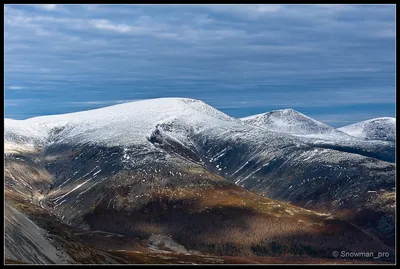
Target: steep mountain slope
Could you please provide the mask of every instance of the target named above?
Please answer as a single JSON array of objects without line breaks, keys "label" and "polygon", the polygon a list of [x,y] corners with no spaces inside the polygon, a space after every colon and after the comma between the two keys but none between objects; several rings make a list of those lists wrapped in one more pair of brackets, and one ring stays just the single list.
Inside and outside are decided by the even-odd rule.
[{"label": "steep mountain slope", "polygon": [[[113,153],[99,148],[85,148],[73,155],[61,154],[63,158],[53,160],[68,165],[64,171],[73,172],[69,168],[76,166],[83,169],[73,184],[66,181],[49,190],[45,197],[37,202],[41,208],[34,212],[40,212],[44,209],[52,215],[58,216],[63,223],[82,231],[101,231],[122,236],[136,237],[142,240],[150,239],[155,234],[170,234],[172,238],[189,250],[195,250],[216,255],[263,255],[274,256],[284,254],[317,257],[329,257],[334,249],[345,249],[361,251],[366,248],[380,250],[393,251],[377,239],[366,234],[362,230],[327,214],[320,214],[253,194],[208,171],[203,167],[174,154],[171,162],[165,163],[162,157],[147,156],[141,166],[135,168],[131,165],[145,156],[126,154],[132,157],[133,161],[117,173],[108,172],[100,173],[100,169],[108,170],[115,167],[116,161],[105,159]],[[98,251],[90,255],[90,259],[107,259],[105,254]],[[51,174],[61,176],[56,166],[49,165]],[[64,242],[61,247],[69,254],[69,245]],[[86,186],[80,182],[87,182],[92,179],[90,186]],[[19,247],[14,246],[13,253],[19,253]],[[8,193],[12,195],[12,189],[16,187],[12,184]],[[45,227],[54,225],[45,221]],[[52,233],[61,229],[51,228]],[[31,202],[36,198],[31,195]],[[56,240],[56,246],[61,244]],[[95,169],[91,168],[100,165]]]},{"label": "steep mountain slope", "polygon": [[[18,170],[22,162],[32,168],[44,169],[52,180],[39,197],[38,204],[61,219],[66,224],[77,229],[96,230],[136,237],[146,240],[153,234],[169,234],[186,248],[221,255],[275,255],[277,250],[294,254],[298,252],[312,256],[329,257],[332,249],[365,249],[375,243],[375,249],[388,249],[377,240],[346,222],[253,194],[237,186],[231,182],[266,196],[317,210],[351,215],[360,208],[370,210],[371,214],[361,216],[369,223],[368,216],[379,222],[376,208],[368,202],[369,191],[383,190],[379,195],[393,191],[395,165],[362,155],[373,153],[378,146],[390,152],[392,145],[384,142],[372,142],[351,138],[364,152],[358,154],[330,148],[310,138],[280,133],[249,125],[226,115],[200,101],[190,99],[164,98],[124,104],[90,111],[15,121],[5,125],[5,157],[9,162],[6,180],[13,196],[19,191],[28,196],[16,182],[33,184],[35,177],[25,178]],[[386,222],[394,224],[390,211]],[[277,231],[277,226],[288,231],[283,234]],[[337,147],[336,142],[329,141],[330,147]],[[387,234],[393,233],[394,229],[388,227]],[[369,224],[372,231],[379,226]],[[22,126],[29,126],[30,134]],[[215,243],[215,238],[226,238]],[[382,231],[374,231],[379,236]]]},{"label": "steep mountain slope", "polygon": [[364,121],[353,124],[337,129],[352,136],[364,139],[371,140],[378,140],[391,141],[395,142],[396,136],[396,119],[388,117],[383,117],[381,118],[377,118]]},{"label": "steep mountain slope", "polygon": [[[46,232],[41,228],[35,224],[25,215],[6,203],[5,207],[6,211],[5,224],[5,255],[10,259],[19,260],[27,262],[40,263],[68,263],[72,261],[70,257],[56,249],[45,236]],[[61,257],[65,255],[62,259]]]},{"label": "steep mountain slope", "polygon": [[71,230],[68,226],[62,224],[57,216],[44,209],[41,201],[53,177],[39,164],[32,159],[33,155],[27,156],[22,156],[20,152],[8,152],[5,158],[5,237],[4,243],[6,263],[57,264],[84,263],[119,263],[112,256],[100,250],[83,243],[76,237],[72,235]]}]

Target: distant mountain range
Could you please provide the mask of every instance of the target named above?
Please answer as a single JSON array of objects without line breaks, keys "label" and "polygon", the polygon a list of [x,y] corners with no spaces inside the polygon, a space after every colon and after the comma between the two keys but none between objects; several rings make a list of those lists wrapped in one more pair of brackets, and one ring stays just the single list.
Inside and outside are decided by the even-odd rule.
[{"label": "distant mountain range", "polygon": [[20,120],[5,119],[5,169],[6,225],[5,246],[7,259],[35,263],[128,263],[161,259],[160,255],[178,255],[174,261],[192,259],[204,264],[204,255],[209,255],[212,262],[228,262],[228,257],[307,257],[311,259],[332,259],[332,251],[336,250],[390,252],[394,258],[395,220],[395,118],[381,118],[336,129],[291,109],[279,110],[240,119],[233,118],[198,100],[183,98],[161,98],[122,104],[88,111]]}]

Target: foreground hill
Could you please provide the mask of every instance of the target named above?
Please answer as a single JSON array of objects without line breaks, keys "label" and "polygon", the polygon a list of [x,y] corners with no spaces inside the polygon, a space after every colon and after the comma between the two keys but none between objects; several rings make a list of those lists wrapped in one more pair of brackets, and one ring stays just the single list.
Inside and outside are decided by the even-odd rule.
[{"label": "foreground hill", "polygon": [[[42,191],[28,186],[17,189],[7,176],[6,193],[10,206],[6,207],[6,219],[17,221],[8,224],[6,240],[7,258],[33,263],[79,263],[83,261],[93,263],[116,263],[115,251],[120,251],[122,246],[133,252],[131,244],[121,244],[125,238],[134,238],[138,242],[145,241],[149,246],[153,235],[165,234],[194,254],[199,253],[221,256],[276,256],[329,258],[335,249],[362,251],[366,249],[389,252],[393,255],[392,249],[384,245],[380,240],[349,223],[327,214],[321,214],[257,195],[247,191],[197,165],[186,163],[183,158],[176,157],[167,167],[157,162],[150,161],[144,166],[150,165],[159,172],[154,174],[140,174],[130,169],[123,169],[115,174],[104,174],[94,177],[95,170],[87,176],[79,176],[75,183],[66,187],[57,187]],[[32,174],[17,174],[17,163],[28,162],[27,158],[15,161],[9,155],[7,162],[8,175],[21,182],[33,182]],[[93,234],[96,230],[115,236],[98,237],[88,245],[86,233]],[[37,167],[35,172],[45,174],[44,168]],[[26,252],[27,246],[35,244],[31,252]],[[83,186],[89,179],[93,182],[89,187]],[[145,253],[151,251],[144,244]],[[87,165],[95,160],[89,158]],[[15,222],[24,223],[23,228]]]}]

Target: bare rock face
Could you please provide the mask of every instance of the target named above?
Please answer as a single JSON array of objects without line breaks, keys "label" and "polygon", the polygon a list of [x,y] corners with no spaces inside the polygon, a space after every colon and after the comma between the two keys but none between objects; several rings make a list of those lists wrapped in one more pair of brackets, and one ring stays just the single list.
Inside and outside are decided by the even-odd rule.
[{"label": "bare rock face", "polygon": [[152,246],[158,250],[167,250],[179,253],[188,253],[187,249],[183,246],[176,242],[169,236],[161,234],[154,234],[149,237],[148,242]]}]

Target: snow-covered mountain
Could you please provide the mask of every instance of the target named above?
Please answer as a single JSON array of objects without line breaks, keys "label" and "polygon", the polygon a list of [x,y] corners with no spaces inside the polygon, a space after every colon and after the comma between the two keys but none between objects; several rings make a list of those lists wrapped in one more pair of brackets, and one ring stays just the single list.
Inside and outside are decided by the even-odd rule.
[{"label": "snow-covered mountain", "polygon": [[370,140],[374,140],[395,141],[396,139],[396,119],[389,117],[381,117],[360,122],[339,128],[339,130],[352,136],[364,139]]},{"label": "snow-covered mountain", "polygon": [[226,125],[235,122],[236,120],[198,100],[179,98],[162,98],[158,99],[132,102],[88,111],[60,115],[39,117],[21,121],[5,119],[5,141],[35,143],[42,146],[43,141],[58,143],[93,143],[111,146],[116,145],[127,145],[148,143],[147,138],[157,126],[163,126],[171,128],[171,132],[183,139],[191,132],[198,132],[206,128],[218,125]]},{"label": "snow-covered mountain", "polygon": [[[107,146],[123,146],[136,145],[149,146],[149,138],[161,131],[171,139],[187,145],[193,145],[192,139],[202,134],[223,140],[225,135],[240,132],[243,139],[257,141],[267,134],[269,138],[276,137],[278,146],[289,143],[306,144],[327,148],[332,148],[376,158],[384,160],[394,161],[393,145],[371,141],[366,141],[348,135],[291,109],[275,111],[246,118],[238,119],[232,118],[199,100],[184,98],[159,98],[122,104],[93,110],[61,115],[39,117],[20,121],[5,118],[5,141],[7,150],[13,150],[21,145],[28,147],[42,148],[50,145],[69,144],[93,144]],[[202,148],[201,142],[198,146]]]},{"label": "snow-covered mountain", "polygon": [[272,131],[289,134],[302,136],[306,136],[318,138],[349,138],[347,135],[339,131],[334,128],[323,123],[315,120],[299,112],[292,109],[284,109],[280,110],[276,110],[239,119],[245,123]]},{"label": "snow-covered mountain", "polygon": [[[382,223],[382,212],[367,203],[372,191],[385,190],[376,197],[386,197],[386,192],[393,192],[395,164],[388,162],[394,160],[394,144],[383,141],[369,141],[351,137],[290,110],[288,116],[297,128],[288,127],[287,133],[258,126],[242,120],[230,117],[201,101],[183,98],[161,98],[122,104],[104,108],[68,114],[33,118],[19,121],[7,119],[5,125],[6,189],[14,196],[28,196],[32,193],[41,197],[38,205],[55,214],[67,225],[92,230],[99,230],[118,234],[148,236],[150,232],[172,234],[187,250],[207,245],[205,239],[208,222],[203,222],[206,215],[208,220],[229,215],[253,216],[254,200],[269,206],[266,211],[282,206],[277,200],[292,203],[287,208],[284,219],[289,216],[298,217],[293,205],[329,213],[344,212],[351,217],[356,209],[367,209],[373,212],[359,226],[366,224],[379,236],[393,234],[391,229],[384,232],[376,230],[375,222]],[[177,232],[184,222],[197,228],[186,235]],[[216,223],[216,228],[211,233],[230,233]],[[245,191],[242,187],[253,192],[276,200],[263,200],[257,195]],[[390,211],[383,222],[393,224]],[[161,211],[161,216],[148,213]],[[301,130],[301,134],[293,134],[296,129]],[[35,186],[40,186],[40,191],[34,192]],[[328,140],[324,134],[333,134]],[[322,139],[311,135],[323,135]],[[236,225],[240,220],[231,220]]]}]

